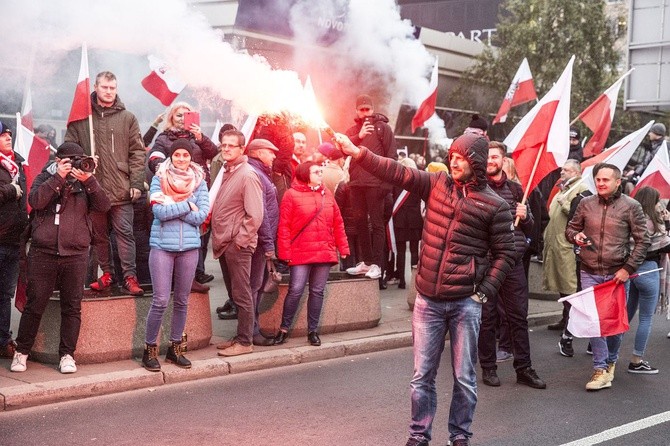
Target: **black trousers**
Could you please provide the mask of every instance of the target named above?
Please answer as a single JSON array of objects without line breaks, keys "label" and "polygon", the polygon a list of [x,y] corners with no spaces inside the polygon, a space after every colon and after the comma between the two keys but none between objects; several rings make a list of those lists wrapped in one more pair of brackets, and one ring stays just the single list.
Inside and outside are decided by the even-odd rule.
[{"label": "black trousers", "polygon": [[32,348],[40,325],[41,319],[54,290],[58,290],[60,294],[61,320],[60,331],[59,357],[68,354],[74,356],[79,334],[81,322],[81,303],[86,275],[88,258],[88,254],[72,256],[60,256],[46,253],[31,249],[28,256],[28,273],[27,302],[23,313],[21,317],[16,341],[18,345],[17,350],[23,354],[28,354]]},{"label": "black trousers", "polygon": [[513,365],[516,371],[531,366],[530,349],[527,318],[528,312],[528,286],[523,264],[520,260],[508,274],[499,291],[497,296],[490,297],[483,306],[478,347],[479,358],[482,369],[497,369],[496,362],[496,323],[498,316],[498,305],[502,306],[504,313],[501,319],[501,325],[506,323],[510,337],[514,359]]},{"label": "black trousers", "polygon": [[383,269],[386,262],[385,252],[386,250],[386,236],[384,214],[385,198],[388,193],[388,191],[380,187],[351,187],[351,196],[356,197],[358,209],[357,216],[357,230],[362,256],[361,260],[368,264],[375,264]]}]

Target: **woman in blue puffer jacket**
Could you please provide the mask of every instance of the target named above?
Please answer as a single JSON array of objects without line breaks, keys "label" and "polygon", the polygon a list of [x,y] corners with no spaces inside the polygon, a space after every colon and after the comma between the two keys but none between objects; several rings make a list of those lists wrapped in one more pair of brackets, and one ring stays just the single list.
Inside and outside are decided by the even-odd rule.
[{"label": "woman in blue puffer jacket", "polygon": [[191,368],[191,362],[183,356],[182,334],[186,323],[188,299],[195,273],[201,243],[199,227],[204,221],[209,211],[209,202],[208,191],[203,170],[198,164],[192,161],[192,146],[188,139],[178,139],[171,144],[167,159],[158,166],[150,188],[151,201],[154,218],[151,230],[149,264],[153,289],[153,298],[147,318],[146,337],[146,345],[142,361],[143,366],[149,371],[159,371],[157,338],[164,312],[169,302],[171,288],[174,281],[173,311],[170,334],[171,342],[165,360],[183,368]]}]

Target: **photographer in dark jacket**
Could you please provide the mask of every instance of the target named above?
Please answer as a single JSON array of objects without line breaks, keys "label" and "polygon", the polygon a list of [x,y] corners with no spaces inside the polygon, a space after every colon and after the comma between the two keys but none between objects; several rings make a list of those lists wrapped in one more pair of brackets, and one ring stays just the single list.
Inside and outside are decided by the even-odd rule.
[{"label": "photographer in dark jacket", "polygon": [[58,288],[61,308],[61,323],[59,352],[60,360],[59,369],[61,373],[73,373],[77,370],[73,356],[77,344],[81,320],[81,306],[88,259],[88,252],[92,239],[92,225],[89,212],[107,212],[112,205],[106,193],[92,173],[73,167],[75,160],[85,157],[83,148],[75,143],[67,142],[58,147],[55,162],[48,165],[34,180],[29,196],[31,208],[31,243],[28,259],[28,273],[27,302],[19,324],[16,352],[11,367],[12,372],[26,371],[26,360],[34,343],[43,313],[54,290]]}]

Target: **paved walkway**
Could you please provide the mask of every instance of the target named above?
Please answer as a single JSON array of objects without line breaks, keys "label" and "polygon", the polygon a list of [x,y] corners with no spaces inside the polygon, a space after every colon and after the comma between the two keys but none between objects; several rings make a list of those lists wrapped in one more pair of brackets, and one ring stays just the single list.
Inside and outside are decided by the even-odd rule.
[{"label": "paved walkway", "polygon": [[[381,292],[382,318],[378,326],[371,329],[321,335],[322,347],[313,347],[308,344],[306,337],[290,338],[285,345],[273,347],[255,347],[252,354],[231,358],[218,357],[215,344],[233,336],[236,328],[236,321],[222,321],[217,318],[214,309],[223,303],[223,282],[217,276],[210,293],[214,334],[209,347],[186,353],[194,365],[190,370],[184,370],[161,360],[162,372],[150,372],[141,367],[139,358],[101,364],[79,365],[77,374],[63,375],[58,372],[55,364],[42,364],[29,361],[27,372],[13,373],[9,371],[10,359],[0,359],[0,409],[7,410],[21,408],[142,388],[148,388],[180,382],[323,360],[396,348],[411,346],[411,313],[406,301],[408,291],[399,289],[394,285]],[[529,326],[536,326],[555,321],[560,313],[561,306],[556,301],[533,295],[544,299],[531,299],[529,307]]]}]

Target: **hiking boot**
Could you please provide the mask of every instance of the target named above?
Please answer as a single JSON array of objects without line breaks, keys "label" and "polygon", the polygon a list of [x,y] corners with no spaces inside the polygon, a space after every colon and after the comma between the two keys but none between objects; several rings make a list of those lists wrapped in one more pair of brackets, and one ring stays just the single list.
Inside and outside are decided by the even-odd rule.
[{"label": "hiking boot", "polygon": [[369,268],[369,270],[365,273],[365,277],[372,279],[378,279],[382,276],[382,272],[380,267],[378,265],[372,264]]},{"label": "hiking boot", "polygon": [[410,437],[407,442],[405,446],[429,446],[429,442],[425,438],[423,439],[419,439],[412,437]]},{"label": "hiking boot", "polygon": [[653,367],[646,361],[642,360],[641,362],[637,363],[630,362],[627,370],[629,373],[640,374],[656,374],[660,371]]},{"label": "hiking boot", "polygon": [[586,390],[598,390],[611,387],[611,380],[609,375],[605,369],[595,369],[590,380],[586,385]]},{"label": "hiking boot", "polygon": [[235,305],[231,299],[228,299],[224,304],[223,306],[220,306],[216,308],[216,313],[223,313],[231,311],[231,310]]},{"label": "hiking boot", "polygon": [[28,355],[20,353],[21,352],[16,351],[14,355],[12,363],[9,369],[13,372],[22,372],[26,371],[27,367],[27,361]]},{"label": "hiking boot", "polygon": [[370,270],[370,266],[366,265],[364,262],[360,262],[354,267],[349,268],[345,271],[350,275],[361,275],[365,274]]},{"label": "hiking boot", "polygon": [[616,363],[608,363],[607,366],[607,373],[609,374],[611,382],[614,378],[615,366],[616,368]]},{"label": "hiking boot", "polygon": [[532,388],[539,389],[546,389],[546,383],[540,379],[535,370],[530,367],[526,367],[516,372],[517,378],[517,383],[526,385]]},{"label": "hiking boot", "polygon": [[173,340],[170,345],[166,354],[165,361],[176,365],[179,367],[187,369],[191,368],[192,364],[183,354],[184,348],[182,341],[175,342]]},{"label": "hiking boot", "polygon": [[201,284],[205,284],[210,282],[214,280],[214,276],[203,272],[204,273],[197,274],[195,278],[196,281]]},{"label": "hiking boot", "polygon": [[496,362],[499,363],[507,361],[511,359],[513,359],[513,354],[510,352],[503,350],[498,350],[496,354]]},{"label": "hiking boot", "polygon": [[124,291],[128,294],[135,296],[144,296],[144,290],[140,287],[136,277],[134,276],[129,276],[124,279],[123,291]]},{"label": "hiking boot", "polygon": [[0,358],[4,358],[13,359],[14,355],[16,352],[16,342],[10,339],[5,346],[1,346],[0,349]]},{"label": "hiking boot", "polygon": [[236,342],[233,345],[218,352],[218,356],[235,356],[252,353],[253,351],[253,345],[246,346]]},{"label": "hiking boot", "polygon": [[156,372],[161,370],[161,366],[158,360],[158,346],[154,344],[146,344],[142,359],[142,364],[145,369],[151,371]]},{"label": "hiking boot", "polygon": [[210,289],[210,287],[201,283],[195,279],[192,281],[191,292],[205,294],[203,293],[207,293]]},{"label": "hiking boot", "polygon": [[489,386],[497,387],[501,385],[500,380],[495,369],[482,369],[482,379],[483,383]]},{"label": "hiking boot", "polygon": [[70,354],[66,354],[61,357],[59,365],[59,371],[63,374],[68,374],[75,373],[77,370],[76,364],[74,359]]},{"label": "hiking boot", "polygon": [[573,339],[571,338],[567,338],[563,337],[559,340],[558,345],[559,351],[562,356],[569,357],[573,357],[574,353],[574,349],[572,345]]},{"label": "hiking boot", "polygon": [[110,272],[105,272],[97,281],[90,284],[89,288],[95,291],[102,291],[106,290],[110,288],[113,282],[113,278]]}]

